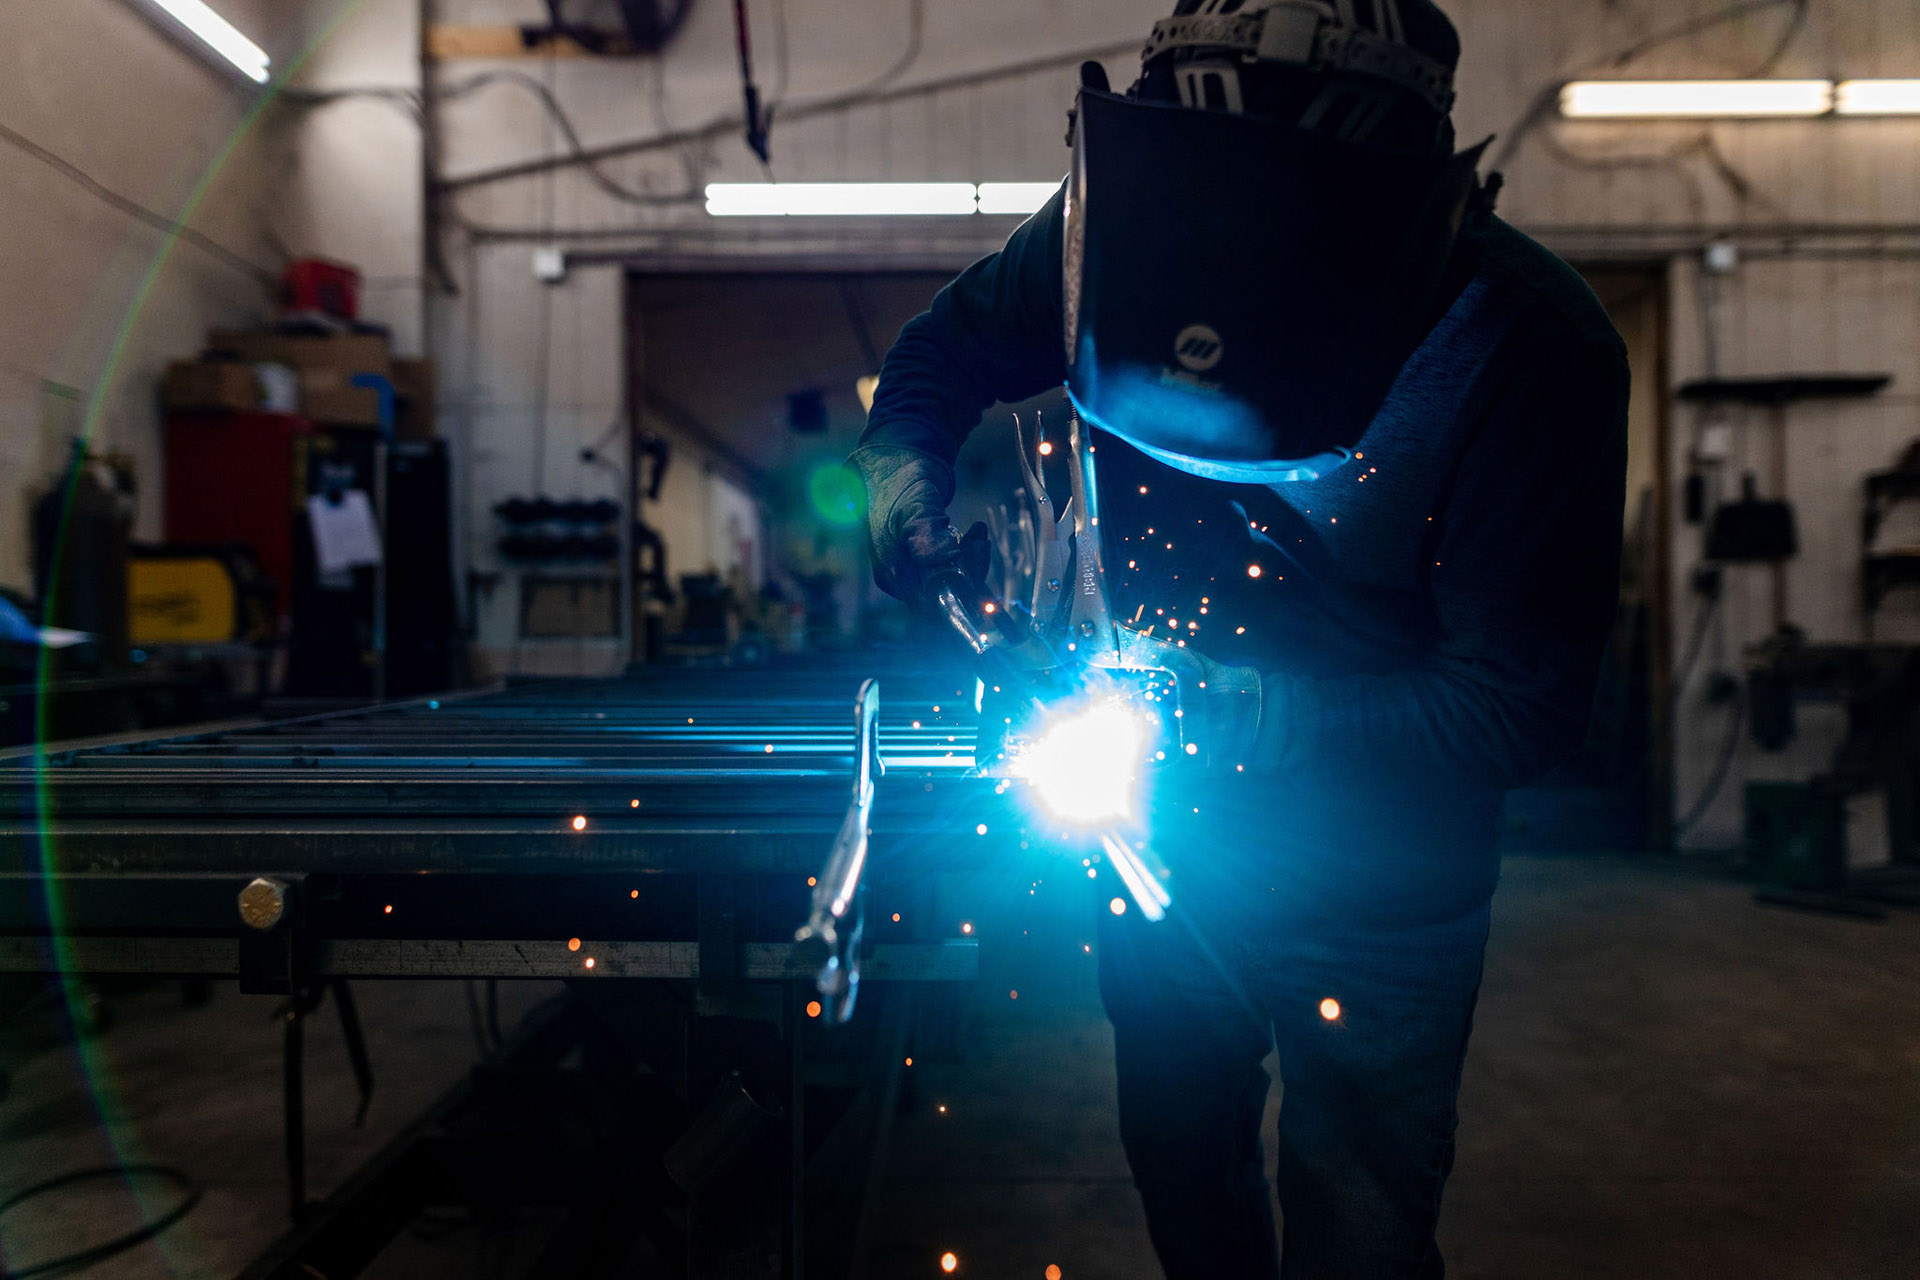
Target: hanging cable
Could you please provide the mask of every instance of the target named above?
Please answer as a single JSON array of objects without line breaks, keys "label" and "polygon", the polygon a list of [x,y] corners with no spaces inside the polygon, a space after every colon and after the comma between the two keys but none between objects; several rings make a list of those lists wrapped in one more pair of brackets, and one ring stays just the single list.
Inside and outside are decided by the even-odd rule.
[{"label": "hanging cable", "polygon": [[742,85],[746,144],[765,166],[770,164],[770,113],[762,109],[758,88],[753,76],[749,20],[745,0],[734,0],[736,42]]},{"label": "hanging cable", "polygon": [[187,225],[182,220],[170,218],[112,190],[83,169],[7,126],[0,123],[0,139],[67,178],[102,202],[156,230],[173,237],[266,284],[274,282],[277,274],[271,269],[256,263]]}]

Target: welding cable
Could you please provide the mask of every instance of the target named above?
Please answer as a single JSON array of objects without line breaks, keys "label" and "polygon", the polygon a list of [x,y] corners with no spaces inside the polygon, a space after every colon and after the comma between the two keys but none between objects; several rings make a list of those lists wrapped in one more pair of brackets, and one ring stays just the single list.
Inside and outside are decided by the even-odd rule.
[{"label": "welding cable", "polygon": [[180,1201],[165,1213],[134,1230],[100,1244],[56,1258],[0,1272],[0,1280],[51,1280],[76,1274],[153,1239],[186,1216],[199,1202],[205,1189],[177,1167],[163,1165],[135,1164],[99,1166],[66,1173],[29,1187],[0,1202],[0,1218],[34,1199],[76,1185],[119,1178],[129,1181],[140,1177],[171,1183],[180,1195]]},{"label": "welding cable", "polygon": [[1741,733],[1745,723],[1746,698],[1743,690],[1734,698],[1720,754],[1714,769],[1700,795],[1684,817],[1675,826],[1672,844],[1677,847],[1705,815],[1718,797],[1728,778],[1736,755]]}]

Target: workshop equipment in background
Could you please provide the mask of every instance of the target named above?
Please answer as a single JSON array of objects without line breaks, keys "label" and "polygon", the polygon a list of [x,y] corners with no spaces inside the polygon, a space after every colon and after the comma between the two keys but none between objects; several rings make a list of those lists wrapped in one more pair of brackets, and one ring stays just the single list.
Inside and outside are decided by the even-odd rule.
[{"label": "workshop equipment in background", "polygon": [[459,654],[459,620],[453,580],[451,469],[447,444],[441,440],[400,438],[385,447],[385,652],[384,697],[407,697],[455,688]]},{"label": "workshop equipment in background", "polygon": [[[796,663],[744,672],[643,671],[621,681],[565,681],[62,754],[37,773],[31,761],[0,761],[0,836],[0,972],[119,973],[202,974],[285,1002],[287,1186],[304,1201],[304,1144],[309,1125],[351,1123],[351,1113],[306,1114],[301,1027],[321,992],[383,978],[566,979],[568,993],[512,1030],[474,1017],[485,1060],[242,1273],[257,1280],[359,1275],[388,1244],[429,1211],[549,1214],[558,1224],[532,1274],[607,1276],[638,1251],[688,1280],[781,1280],[846,1274],[906,1065],[960,1039],[929,995],[978,976],[977,941],[937,904],[940,878],[1020,855],[1018,812],[945,743],[958,724],[910,724],[958,687],[958,673],[930,670],[923,654],[899,665]],[[859,967],[861,995],[854,1018],[836,1026],[819,992],[819,953],[793,940],[828,855],[850,829],[847,779],[864,769],[874,789],[860,883],[875,911],[856,952],[843,928],[833,953]],[[875,674],[894,691],[885,710],[867,692],[859,728],[846,722],[850,693]],[[44,863],[32,794],[43,793],[62,851],[57,867]],[[62,902],[57,947],[48,947],[47,895]]]},{"label": "workshop equipment in background", "polygon": [[[1769,484],[1774,496],[1760,499],[1755,478],[1750,472],[1742,477],[1742,498],[1716,507],[1709,526],[1707,557],[1729,563],[1764,563],[1771,567],[1771,630],[1778,633],[1790,620],[1785,562],[1799,550],[1791,509],[1786,500],[1788,486],[1787,445],[1788,411],[1794,405],[1813,400],[1854,399],[1876,395],[1890,383],[1892,375],[1873,373],[1702,378],[1683,383],[1676,394],[1680,400],[1712,408],[1733,404],[1765,411],[1769,422]],[[1689,513],[1703,505],[1708,486],[1704,478],[1689,477],[1686,488]]]},{"label": "workshop equipment in background", "polygon": [[215,331],[208,336],[206,355],[212,360],[279,366],[294,370],[298,413],[319,424],[391,431],[395,414],[394,366],[385,333],[330,333],[255,331]]},{"label": "workshop equipment in background", "polygon": [[1863,633],[1870,642],[1874,637],[1878,611],[1890,593],[1896,589],[1920,585],[1920,544],[1910,532],[1907,542],[1885,546],[1880,545],[1881,536],[1893,512],[1903,504],[1920,498],[1920,439],[1909,444],[1894,468],[1869,474],[1864,481],[1865,498],[1861,535]]},{"label": "workshop equipment in background", "polygon": [[495,544],[502,557],[512,561],[543,565],[565,562],[602,562],[617,558],[620,547],[617,525],[620,515],[619,505],[611,499],[554,499],[540,496],[506,498],[492,508],[504,527]]},{"label": "workshop equipment in background", "polygon": [[279,305],[283,322],[324,321],[351,323],[358,320],[362,274],[350,265],[312,257],[293,260],[283,269],[280,284]]},{"label": "workshop equipment in background", "polygon": [[173,361],[167,368],[161,384],[161,403],[166,410],[176,412],[252,412],[262,407],[262,391],[256,365],[232,360]]},{"label": "workshop equipment in background", "polygon": [[88,643],[63,650],[56,670],[118,671],[128,664],[127,566],[134,509],[135,479],[131,461],[118,455],[92,453],[82,440],[72,441],[68,466],[33,503],[30,515],[33,574],[41,627],[56,627],[88,635]]},{"label": "workshop equipment in background", "polygon": [[165,473],[163,527],[167,542],[197,545],[240,543],[251,548],[264,575],[276,584],[276,617],[289,616],[294,579],[293,525],[307,488],[308,453],[318,432],[310,423],[292,415],[265,413],[170,413],[164,425]]},{"label": "workshop equipment in background", "polygon": [[239,543],[200,545],[163,543],[131,546],[128,563],[129,637],[131,644],[149,651],[162,646],[263,646],[272,643],[276,633],[275,599],[279,586],[261,572],[252,547]]},{"label": "workshop equipment in background", "polygon": [[[1803,701],[1838,702],[1846,709],[1847,733],[1824,772],[1801,782],[1749,782],[1746,791],[1748,851],[1755,871],[1766,884],[1757,896],[1768,903],[1867,916],[1879,915],[1884,905],[1920,906],[1920,671],[1920,646],[1809,644],[1791,630],[1750,649],[1746,693],[1754,739],[1766,751],[1781,751],[1795,738],[1795,705]],[[1884,833],[1849,829],[1848,805],[1865,797],[1879,800]],[[1883,842],[1888,861],[1878,866],[1853,866],[1849,845]]]},{"label": "workshop equipment in background", "polygon": [[1756,477],[1750,472],[1743,475],[1740,499],[1720,504],[1715,510],[1706,535],[1704,556],[1708,560],[1723,563],[1778,563],[1798,555],[1799,547],[1793,509],[1785,500],[1758,498]]}]

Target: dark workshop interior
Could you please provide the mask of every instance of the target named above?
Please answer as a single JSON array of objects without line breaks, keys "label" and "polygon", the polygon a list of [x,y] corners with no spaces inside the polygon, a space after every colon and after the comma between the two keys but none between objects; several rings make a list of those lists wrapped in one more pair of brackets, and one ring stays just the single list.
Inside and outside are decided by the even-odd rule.
[{"label": "dark workshop interior", "polygon": [[1920,17],[1913,0],[892,0],[68,0],[10,7],[0,86],[0,1280],[913,1280],[1721,1280],[1906,1280],[1920,1273]]}]

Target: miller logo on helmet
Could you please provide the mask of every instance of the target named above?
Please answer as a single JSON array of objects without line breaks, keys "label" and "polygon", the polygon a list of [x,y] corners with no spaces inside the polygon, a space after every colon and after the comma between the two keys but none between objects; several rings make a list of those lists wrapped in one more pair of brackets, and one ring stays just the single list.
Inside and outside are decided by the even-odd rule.
[{"label": "miller logo on helmet", "polygon": [[1183,329],[1175,338],[1175,357],[1181,365],[1192,372],[1205,372],[1219,363],[1224,353],[1224,342],[1215,330],[1205,324],[1194,324]]}]

